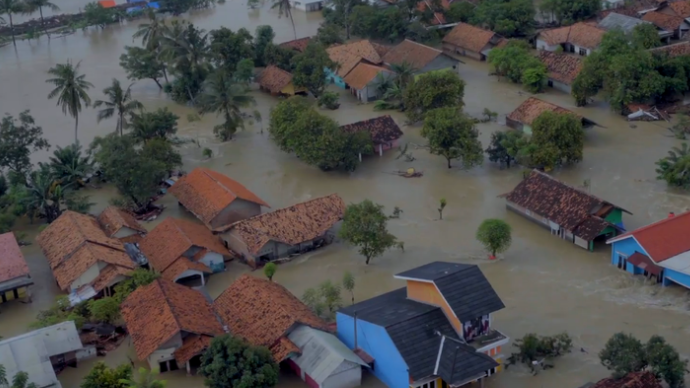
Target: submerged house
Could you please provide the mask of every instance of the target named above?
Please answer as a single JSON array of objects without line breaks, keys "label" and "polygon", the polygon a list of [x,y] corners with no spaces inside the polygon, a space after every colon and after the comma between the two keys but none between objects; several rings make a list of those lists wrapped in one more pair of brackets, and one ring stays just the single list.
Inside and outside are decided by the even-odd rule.
[{"label": "submerged house", "polygon": [[28,287],[34,284],[27,264],[14,235],[12,232],[0,234],[0,303],[5,303],[12,300],[30,298]]},{"label": "submerged house", "polygon": [[582,60],[580,57],[561,53],[556,53],[544,50],[540,50],[538,54],[538,59],[547,67],[547,82],[548,86],[566,93],[570,94],[572,89],[572,85],[582,68]]},{"label": "submerged house", "polygon": [[611,263],[619,268],[636,275],[642,275],[654,279],[665,286],[674,283],[690,289],[690,211],[676,216],[671,212],[667,218],[624,234],[614,237],[606,242],[612,246]]},{"label": "submerged house", "polygon": [[415,71],[415,75],[441,70],[456,69],[457,65],[459,61],[446,55],[443,51],[406,39],[404,41],[388,50],[386,54],[382,57],[383,62],[388,66],[406,63],[410,65]]},{"label": "submerged house", "polygon": [[292,74],[274,65],[269,65],[261,72],[257,79],[260,89],[268,92],[276,96],[293,96],[297,94],[306,94],[307,92],[306,88],[295,86],[292,81],[294,79]]},{"label": "submerged house", "polygon": [[56,220],[47,226],[37,237],[37,241],[47,259],[58,286],[61,290],[70,294],[70,300],[74,303],[89,299],[100,294],[111,295],[116,284],[126,279],[136,266],[135,261],[128,255],[122,242],[115,238],[108,237],[93,216],[81,214],[71,211],[66,211]]},{"label": "submerged house", "polygon": [[442,43],[443,52],[452,57],[468,57],[482,61],[486,60],[490,51],[495,47],[499,47],[508,42],[497,34],[492,31],[483,29],[469,24],[460,22],[443,38]]},{"label": "submerged house", "polygon": [[506,116],[506,125],[511,128],[521,131],[528,135],[532,135],[532,124],[541,114],[548,111],[561,114],[570,114],[574,115],[581,120],[584,129],[596,124],[582,116],[571,111],[551,103],[539,99],[532,96],[526,100],[512,112]]},{"label": "submerged house", "polygon": [[672,15],[655,11],[652,11],[645,14],[642,18],[643,21],[649,22],[656,26],[659,30],[660,37],[666,38],[666,43],[669,43],[670,39],[682,39],[690,29],[690,23],[683,17],[676,15]]},{"label": "submerged house", "polygon": [[333,83],[346,90],[347,85],[344,79],[358,64],[362,62],[374,65],[382,65],[382,56],[385,50],[382,46],[373,43],[368,40],[362,40],[360,41],[332,46],[326,50],[331,60],[337,65],[337,69],[326,69],[326,74],[327,82]]},{"label": "submerged house", "polygon": [[115,238],[124,243],[138,243],[148,231],[142,225],[138,223],[134,216],[123,210],[114,206],[108,206],[97,218],[98,222],[108,237]]},{"label": "submerged house", "polygon": [[121,306],[121,313],[133,343],[138,359],[147,361],[151,369],[157,368],[161,372],[176,370],[185,367],[190,374],[192,367],[198,367],[200,355],[210,344],[212,337],[225,333],[222,323],[216,315],[210,302],[200,291],[176,284],[165,279],[158,279],[148,285],[140,287],[127,297]]},{"label": "submerged house", "polygon": [[230,253],[223,243],[221,239],[202,225],[186,220],[168,217],[151,231],[140,243],[140,249],[147,259],[150,265],[155,271],[160,272],[163,278],[173,282],[192,277],[198,277],[201,285],[205,284],[204,275],[213,273],[225,271],[225,258],[230,258]]},{"label": "submerged house", "polygon": [[602,38],[606,31],[602,29],[584,22],[580,22],[569,26],[556,28],[542,31],[537,34],[536,39],[536,48],[548,51],[555,51],[561,46],[566,53],[575,53],[582,56],[587,56],[600,45]]},{"label": "submerged house", "polygon": [[648,50],[655,55],[664,55],[670,57],[670,58],[682,56],[686,56],[690,55],[690,41],[685,41],[681,42],[668,45],[655,48]]},{"label": "submerged house", "polygon": [[596,383],[589,383],[579,388],[662,388],[663,386],[652,372],[648,371],[641,371],[639,372],[631,372],[620,378],[609,377],[601,380]]},{"label": "submerged house", "polygon": [[222,237],[232,251],[237,253],[250,265],[254,267],[270,261],[295,255],[318,248],[333,241],[332,228],[342,219],[345,209],[345,203],[336,193],[331,195],[314,199],[234,223]]},{"label": "submerged house", "polygon": [[379,99],[383,94],[378,85],[394,75],[389,70],[383,67],[363,62],[360,62],[355,68],[346,75],[343,80],[349,86],[351,94],[363,103],[373,100]]},{"label": "submerged house", "polygon": [[278,45],[279,47],[288,48],[296,51],[300,53],[304,52],[306,49],[312,38],[310,37],[307,37],[303,38],[297,39],[282,43]]},{"label": "submerged house", "polygon": [[338,337],[350,348],[368,360],[372,366],[372,373],[390,388],[405,388],[414,387],[425,388],[460,387],[483,379],[501,370],[503,361],[502,348],[510,339],[493,327],[491,314],[505,307],[478,266],[437,261],[397,274],[394,278],[406,281],[407,286],[375,297],[341,309],[336,315]]},{"label": "submerged house", "polygon": [[594,241],[617,235],[624,232],[622,218],[623,212],[630,214],[630,212],[609,202],[598,198],[585,191],[568,185],[540,171],[534,170],[509,193],[505,195],[507,208],[525,217],[550,230],[551,234],[590,251],[594,250]]},{"label": "submerged house", "polygon": [[[361,121],[341,126],[340,129],[348,133],[365,132],[369,133],[374,146],[375,153],[376,151],[381,157],[385,151],[398,146],[398,139],[404,134],[389,114],[375,118]],[[359,157],[361,161],[361,153]]]},{"label": "submerged house", "polygon": [[218,172],[202,167],[198,167],[180,179],[169,189],[169,193],[173,195],[183,207],[192,213],[208,227],[212,232],[221,232],[227,229],[232,223],[261,214],[261,206],[269,207],[269,205],[238,182]]},{"label": "submerged house", "polygon": [[231,333],[244,339],[253,345],[268,347],[276,363],[285,363],[301,377],[311,388],[352,388],[360,385],[362,366],[367,366],[361,359],[339,341],[337,337],[328,331],[328,325],[285,288],[277,283],[245,274],[232,283],[214,302],[214,308]]}]

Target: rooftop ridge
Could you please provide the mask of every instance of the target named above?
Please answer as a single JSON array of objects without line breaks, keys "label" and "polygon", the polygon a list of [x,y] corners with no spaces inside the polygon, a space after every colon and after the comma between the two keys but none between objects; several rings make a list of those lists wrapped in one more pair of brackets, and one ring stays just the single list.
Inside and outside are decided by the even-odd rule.
[{"label": "rooftop ridge", "polygon": [[209,173],[210,169],[203,168],[202,171],[204,174],[206,176],[224,189],[229,193],[235,196],[235,197],[240,198],[236,193],[226,186],[224,184],[214,177]]},{"label": "rooftop ridge", "polygon": [[[597,200],[603,204],[607,204],[618,208],[624,211],[624,209],[608,201],[604,200],[599,197],[592,194],[577,187],[566,183],[549,175],[544,172],[534,169],[533,171],[561,184],[578,192],[585,195]],[[590,214],[591,217],[594,214]]]},{"label": "rooftop ridge", "polygon": [[612,238],[609,240],[617,240],[623,237],[628,237],[633,236],[637,232],[641,232],[663,224],[667,222],[672,222],[678,219],[682,219],[684,217],[690,216],[690,211],[686,211],[686,212],[676,215],[672,217],[667,217],[641,227]]}]

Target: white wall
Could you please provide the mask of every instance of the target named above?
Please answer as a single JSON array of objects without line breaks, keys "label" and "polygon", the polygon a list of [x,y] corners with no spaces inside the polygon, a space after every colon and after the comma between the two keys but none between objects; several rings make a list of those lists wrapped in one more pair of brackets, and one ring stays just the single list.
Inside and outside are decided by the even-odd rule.
[{"label": "white wall", "polygon": [[71,290],[75,290],[82,286],[90,283],[96,279],[100,273],[99,266],[104,264],[99,262],[93,265],[89,268],[70,285]]},{"label": "white wall", "polygon": [[553,88],[562,92],[569,94],[571,93],[571,85],[568,85],[558,81],[551,79],[548,80],[552,83]]},{"label": "white wall", "polygon": [[177,349],[182,346],[182,338],[179,332],[172,337],[172,338],[162,345],[147,358],[147,360],[151,368],[158,368],[160,362],[169,360],[174,359],[173,353]]},{"label": "white wall", "polygon": [[552,46],[543,40],[537,39],[536,43],[537,49],[541,49],[552,52],[557,50],[557,49],[560,45],[557,44]]},{"label": "white wall", "polygon": [[343,363],[337,368],[335,372],[331,375],[321,384],[321,388],[353,388],[361,385],[361,380],[362,368],[360,365],[347,361],[343,361]]}]

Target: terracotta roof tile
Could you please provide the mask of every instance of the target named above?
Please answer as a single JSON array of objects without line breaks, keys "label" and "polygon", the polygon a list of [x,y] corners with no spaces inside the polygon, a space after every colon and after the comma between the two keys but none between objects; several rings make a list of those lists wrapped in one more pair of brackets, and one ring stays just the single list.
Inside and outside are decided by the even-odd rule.
[{"label": "terracotta roof tile", "polygon": [[577,56],[560,53],[551,52],[544,50],[540,50],[538,56],[540,60],[547,68],[549,78],[550,78],[568,85],[572,84],[572,83],[582,69],[582,60]]},{"label": "terracotta roof tile", "polygon": [[285,337],[281,337],[274,345],[269,348],[274,357],[277,363],[287,358],[292,354],[301,354],[301,349],[289,339]]},{"label": "terracotta roof tile", "polygon": [[679,254],[690,251],[690,238],[688,238],[688,232],[690,229],[690,211],[682,214],[667,218],[661,220],[613,238],[608,241],[617,241],[628,237],[633,236],[644,249],[654,262],[659,263],[669,259]]},{"label": "terracotta roof tile", "polygon": [[651,11],[646,13],[641,19],[652,23],[656,26],[667,31],[673,31],[679,28],[685,21],[683,17],[674,15],[670,15],[655,11]]},{"label": "terracotta roof tile", "polygon": [[302,38],[294,40],[293,40],[279,44],[279,47],[283,47],[288,48],[295,50],[299,52],[304,52],[304,51],[311,40],[313,38],[309,37],[304,37],[306,38]]},{"label": "terracotta roof tile", "polygon": [[524,124],[531,125],[536,118],[543,113],[547,111],[564,114],[573,114],[579,118],[583,117],[571,111],[551,103],[532,97],[531,97],[526,100],[512,112],[507,117],[510,119]]},{"label": "terracotta roof tile", "polygon": [[409,63],[414,68],[418,70],[422,69],[438,57],[438,56],[443,54],[442,51],[422,44],[411,41],[407,39],[390,49],[383,58],[383,62],[390,64],[401,64],[405,62]]},{"label": "terracotta roof tile", "polygon": [[570,43],[582,47],[589,49],[594,49],[599,46],[606,31],[605,31],[587,23],[581,22],[570,26],[557,28],[540,32],[538,36],[538,39],[546,41],[549,45],[554,45],[566,43]]},{"label": "terracotta roof tile", "polygon": [[13,233],[9,231],[8,233],[0,234],[0,282],[3,282],[17,278],[30,275],[29,269],[24,257]]},{"label": "terracotta roof tile", "polygon": [[278,362],[283,361],[289,353],[299,351],[296,346],[292,348],[284,338],[295,324],[301,324],[327,331],[327,324],[319,318],[305,305],[285,288],[277,283],[244,274],[233,283],[214,301],[214,306],[221,319],[228,325],[230,333],[242,337],[252,344],[258,346],[265,346],[271,349],[274,359]]},{"label": "terracotta roof tile", "polygon": [[185,365],[191,358],[201,353],[210,346],[212,337],[204,335],[190,335],[183,340],[183,344],[179,349],[175,350],[173,354],[179,366]]},{"label": "terracotta roof tile", "polygon": [[373,144],[379,144],[391,142],[400,138],[403,134],[403,133],[390,115],[382,116],[345,125],[339,127],[344,131],[350,133],[365,131],[370,133]]},{"label": "terracotta roof tile", "polygon": [[91,284],[92,288],[98,293],[99,292],[108,286],[119,276],[123,276],[128,277],[133,271],[133,269],[118,266],[114,265],[108,265],[102,270],[100,272],[98,276]]},{"label": "terracotta roof tile", "polygon": [[264,69],[258,77],[257,82],[263,88],[268,90],[272,93],[278,93],[291,83],[293,78],[292,74],[273,65],[270,65]]},{"label": "terracotta roof tile", "polygon": [[362,40],[355,42],[333,46],[327,49],[327,52],[331,60],[340,66],[336,73],[341,77],[346,76],[360,61],[365,60],[373,64],[381,64],[382,62],[381,58],[375,46],[369,40]]},{"label": "terracotta roof tile", "polygon": [[157,279],[153,283],[139,288],[127,297],[121,306],[121,313],[133,342],[138,358],[143,360],[176,334],[182,332],[212,336],[223,334],[223,327],[214,312],[212,306],[201,292],[163,279]]},{"label": "terracotta roof tile", "polygon": [[690,42],[687,41],[682,42],[650,49],[649,51],[656,54],[665,54],[670,57],[674,57],[690,55]]},{"label": "terracotta roof tile", "polygon": [[218,172],[202,167],[198,167],[179,180],[168,190],[183,206],[194,214],[209,227],[212,220],[223,210],[238,198],[263,206],[270,207],[266,203],[240,183]]},{"label": "terracotta roof tile", "polygon": [[641,372],[632,372],[620,379],[608,378],[601,380],[589,388],[663,388],[652,372],[646,371]]},{"label": "terracotta roof tile", "polygon": [[685,18],[689,18],[690,16],[690,1],[685,0],[683,1],[679,1],[671,3],[668,6],[679,16]]},{"label": "terracotta roof tile", "polygon": [[364,62],[361,62],[356,65],[354,69],[344,77],[344,81],[351,87],[355,89],[361,90],[374,80],[375,80],[379,73],[383,71],[389,73],[388,69],[378,66],[369,64]]},{"label": "terracotta roof tile", "polygon": [[207,249],[211,251],[225,256],[229,256],[229,251],[223,245],[219,237],[214,235],[206,228],[202,225],[190,221],[168,217],[151,231],[140,243],[141,252],[147,257],[151,266],[156,270],[163,273],[176,261],[182,257],[186,251],[195,246]]},{"label": "terracotta roof tile", "polygon": [[108,206],[97,218],[99,224],[108,237],[112,237],[120,230],[124,227],[131,229],[137,232],[145,234],[146,233],[146,229],[138,223],[133,215],[125,211],[114,206]]},{"label": "terracotta roof tile", "polygon": [[272,240],[290,245],[294,245],[311,240],[322,235],[342,219],[345,208],[345,203],[336,193],[331,195],[314,199],[285,208],[237,222],[232,226],[231,231],[235,231],[244,242],[251,253],[256,254],[268,242]]},{"label": "terracotta roof tile", "polygon": [[459,23],[443,38],[443,42],[447,43],[475,52],[480,52],[488,45],[495,34],[494,32],[477,27],[464,23]]},{"label": "terracotta roof tile", "polygon": [[136,266],[129,256],[124,252],[100,245],[87,242],[81,247],[64,262],[53,269],[53,273],[56,280],[61,289],[67,290],[72,283],[80,276],[99,261],[128,270],[133,270]]},{"label": "terracotta roof tile", "polygon": [[202,263],[191,260],[185,257],[181,257],[176,260],[167,268],[163,271],[162,271],[161,275],[165,280],[175,281],[178,276],[189,270],[199,271],[200,272],[209,274],[213,272],[208,266]]},{"label": "terracotta roof tile", "polygon": [[391,46],[384,45],[372,42],[371,44],[374,48],[381,58],[391,49]]}]

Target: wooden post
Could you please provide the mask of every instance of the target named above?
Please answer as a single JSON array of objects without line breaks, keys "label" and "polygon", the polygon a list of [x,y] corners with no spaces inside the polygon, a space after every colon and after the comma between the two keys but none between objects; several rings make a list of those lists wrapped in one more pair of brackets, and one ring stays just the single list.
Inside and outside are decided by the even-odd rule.
[{"label": "wooden post", "polygon": [[379,154],[381,157],[383,153],[382,144],[379,144]]},{"label": "wooden post", "polygon": [[188,377],[190,374],[191,376],[191,368],[189,360],[186,363],[186,367]]}]

